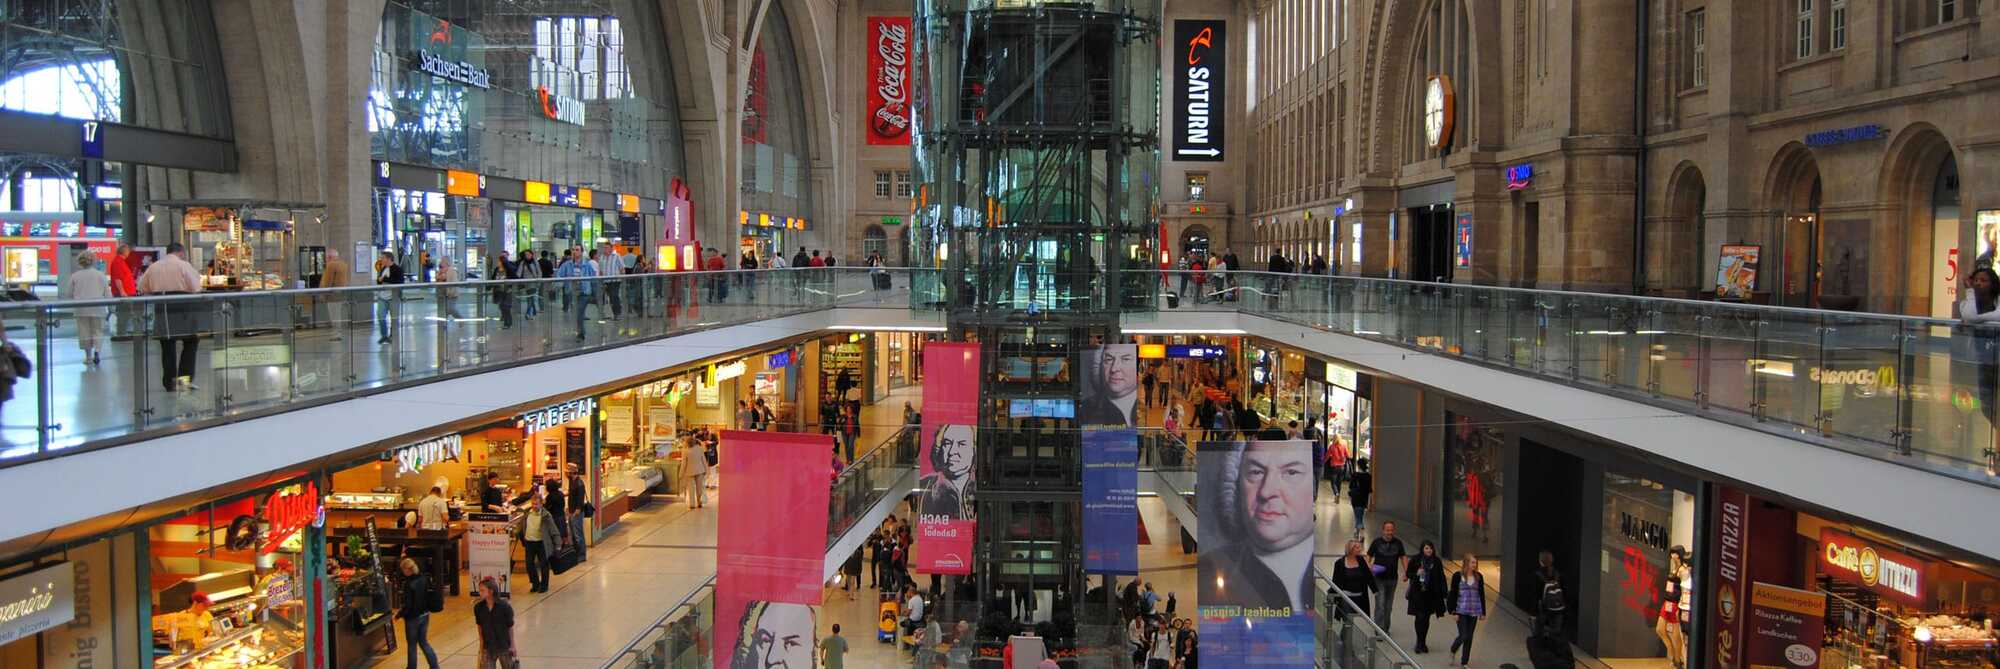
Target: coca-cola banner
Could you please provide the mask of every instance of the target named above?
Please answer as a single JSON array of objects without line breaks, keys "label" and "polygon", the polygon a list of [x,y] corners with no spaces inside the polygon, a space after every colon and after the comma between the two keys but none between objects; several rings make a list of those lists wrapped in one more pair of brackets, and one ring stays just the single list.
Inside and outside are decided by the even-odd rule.
[{"label": "coca-cola banner", "polygon": [[868,110],[866,118],[868,143],[872,145],[909,145],[911,127],[910,104],[911,19],[907,16],[897,17],[868,17],[867,24],[868,71],[869,75]]}]

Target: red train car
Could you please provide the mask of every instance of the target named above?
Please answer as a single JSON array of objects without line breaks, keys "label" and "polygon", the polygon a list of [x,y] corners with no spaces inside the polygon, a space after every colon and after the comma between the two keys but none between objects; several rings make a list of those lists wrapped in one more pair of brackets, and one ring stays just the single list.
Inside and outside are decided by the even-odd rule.
[{"label": "red train car", "polygon": [[82,224],[81,213],[75,212],[0,212],[0,249],[35,248],[38,258],[38,284],[54,284],[58,280],[58,260],[73,244],[83,244],[91,251],[107,258],[115,252],[117,230],[108,228],[87,228]]}]

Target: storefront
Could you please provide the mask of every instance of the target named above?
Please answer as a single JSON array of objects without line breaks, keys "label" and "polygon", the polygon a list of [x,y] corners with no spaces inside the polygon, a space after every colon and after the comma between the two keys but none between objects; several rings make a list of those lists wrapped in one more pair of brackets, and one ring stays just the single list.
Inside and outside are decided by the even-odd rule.
[{"label": "storefront", "polygon": [[212,201],[153,201],[149,215],[168,221],[176,230],[175,240],[187,245],[188,260],[201,274],[204,292],[273,290],[300,287],[307,276],[317,277],[324,263],[323,249],[299,247],[295,257],[293,241],[301,221],[313,225],[322,225],[323,204],[271,202],[244,200],[216,200]]},{"label": "storefront", "polygon": [[[1997,651],[1993,617],[2000,614],[2000,566],[1990,557],[1965,555],[1869,525],[1849,523],[1789,507],[1744,491],[1718,486],[1709,510],[1717,517],[1706,536],[1716,552],[1710,567],[1711,586],[1701,591],[1722,605],[1707,608],[1712,631],[1701,649],[1710,666],[1761,664],[1790,654],[1816,654],[1822,667],[1906,668],[1991,667]],[[1782,627],[1761,623],[1772,609],[1788,613]]]},{"label": "storefront", "polygon": [[878,352],[875,343],[879,333],[837,333],[820,339],[818,349],[819,396],[822,419],[845,399],[847,388],[861,389],[860,397],[875,398],[874,360]]},{"label": "storefront", "polygon": [[1305,413],[1315,420],[1330,443],[1337,441],[1347,446],[1351,459],[1373,459],[1373,424],[1372,377],[1347,366],[1314,358],[1306,358],[1303,363]]},{"label": "storefront", "polygon": [[181,667],[306,668],[318,666],[322,659],[306,651],[323,628],[320,617],[324,555],[320,521],[321,493],[316,480],[299,479],[262,492],[198,508],[192,512],[148,527],[144,536],[144,582],[150,593],[145,610],[150,620],[150,658],[141,664],[161,669]]},{"label": "storefront", "polygon": [[921,364],[922,348],[929,336],[923,333],[901,332],[881,332],[873,334],[874,344],[874,381],[869,398],[873,401],[879,401],[895,390],[921,383]]},{"label": "storefront", "polygon": [[106,538],[87,541],[0,569],[0,600],[14,607],[0,624],[0,666],[25,669],[141,666],[152,658],[152,645],[145,642],[141,582],[144,572],[144,540],[142,532],[123,531]]}]

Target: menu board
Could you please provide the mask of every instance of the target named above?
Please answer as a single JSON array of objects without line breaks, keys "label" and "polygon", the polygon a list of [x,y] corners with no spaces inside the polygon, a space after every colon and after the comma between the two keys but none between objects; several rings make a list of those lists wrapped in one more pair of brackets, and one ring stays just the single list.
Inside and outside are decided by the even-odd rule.
[{"label": "menu board", "polygon": [[604,441],[608,444],[617,444],[630,445],[634,443],[634,407],[628,404],[616,406],[609,405],[605,406]]}]

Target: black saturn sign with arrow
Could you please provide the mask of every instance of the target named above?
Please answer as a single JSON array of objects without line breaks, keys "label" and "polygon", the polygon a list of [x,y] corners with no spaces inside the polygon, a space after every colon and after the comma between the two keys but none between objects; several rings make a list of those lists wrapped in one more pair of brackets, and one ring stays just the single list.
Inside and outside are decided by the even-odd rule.
[{"label": "black saturn sign with arrow", "polygon": [[1177,113],[1171,160],[1213,162],[1223,161],[1226,66],[1226,22],[1221,20],[1176,20],[1174,24],[1174,52],[1169,55],[1174,69],[1174,108]]}]

